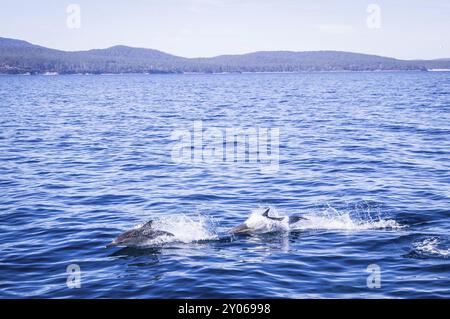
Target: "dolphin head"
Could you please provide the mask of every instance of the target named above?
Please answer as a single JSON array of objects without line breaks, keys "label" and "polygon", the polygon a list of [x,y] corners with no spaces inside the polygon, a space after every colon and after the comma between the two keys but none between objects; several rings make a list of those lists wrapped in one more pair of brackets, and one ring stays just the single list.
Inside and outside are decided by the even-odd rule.
[{"label": "dolphin head", "polygon": [[231,233],[236,234],[264,233],[279,231],[284,229],[283,221],[285,221],[285,217],[271,217],[267,214],[269,214],[270,208],[268,208],[262,213],[252,213],[248,219],[243,223],[237,226],[230,230]]}]

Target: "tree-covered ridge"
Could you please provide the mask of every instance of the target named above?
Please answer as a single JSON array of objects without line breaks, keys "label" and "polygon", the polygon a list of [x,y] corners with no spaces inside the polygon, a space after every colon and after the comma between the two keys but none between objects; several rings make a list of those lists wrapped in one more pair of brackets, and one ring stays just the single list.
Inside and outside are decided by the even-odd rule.
[{"label": "tree-covered ridge", "polygon": [[365,71],[388,70],[425,70],[431,68],[450,68],[450,60],[445,59],[426,61],[407,61],[373,55],[334,51],[319,51],[303,52],[275,51],[257,52],[239,55],[225,55],[209,58],[185,58],[165,53],[157,50],[122,46],[115,46],[110,48],[71,52],[47,48],[29,43],[25,41],[5,38],[0,38],[0,73],[21,74],[28,73],[32,74],[53,73],[66,74],[89,73],[93,74],[108,73],[178,73],[193,72],[210,73],[233,72],[290,72],[313,71]]}]

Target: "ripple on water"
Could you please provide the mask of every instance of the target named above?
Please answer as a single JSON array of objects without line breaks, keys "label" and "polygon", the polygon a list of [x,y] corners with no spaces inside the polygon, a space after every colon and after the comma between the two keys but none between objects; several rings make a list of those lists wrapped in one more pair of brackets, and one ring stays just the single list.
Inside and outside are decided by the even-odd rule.
[{"label": "ripple on water", "polygon": [[[266,297],[380,297],[450,297],[449,234],[449,187],[450,111],[448,99],[450,72],[341,73],[278,74],[69,76],[45,77],[1,76],[0,83],[0,263],[1,270],[0,297],[121,298]],[[193,130],[193,121],[203,120],[204,128],[280,128],[279,172],[265,175],[254,163],[174,163],[171,158],[174,130]],[[229,237],[228,230],[246,220],[251,212],[270,205],[280,216],[300,214],[308,218],[294,225],[292,232]],[[149,249],[106,249],[105,245],[121,232],[150,219],[158,220],[158,227],[176,234],[177,241]],[[68,289],[66,267],[77,263],[82,270],[81,289]],[[367,266],[375,263],[381,267],[382,288],[367,288]]]}]

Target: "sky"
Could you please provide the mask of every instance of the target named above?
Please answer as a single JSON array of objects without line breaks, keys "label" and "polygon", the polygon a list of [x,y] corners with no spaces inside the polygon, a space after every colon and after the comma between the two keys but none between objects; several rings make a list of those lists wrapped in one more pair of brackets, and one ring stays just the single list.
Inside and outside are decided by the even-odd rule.
[{"label": "sky", "polygon": [[314,0],[310,1],[298,0],[136,0],[122,1],[100,0],[0,0],[0,37],[15,38],[52,48],[71,51],[110,47],[117,44],[156,49],[169,53],[186,57],[206,57],[224,54],[238,54],[264,50],[288,50],[293,51],[334,50],[367,53],[405,59],[421,59],[450,58],[450,0],[367,0]]}]

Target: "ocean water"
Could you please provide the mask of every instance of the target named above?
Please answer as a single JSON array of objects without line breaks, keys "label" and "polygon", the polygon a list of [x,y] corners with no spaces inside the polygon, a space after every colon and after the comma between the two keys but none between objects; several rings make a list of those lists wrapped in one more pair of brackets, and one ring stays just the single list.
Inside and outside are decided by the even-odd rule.
[{"label": "ocean water", "polygon": [[[0,298],[6,298],[353,298],[450,298],[450,72],[393,72],[389,73],[330,73],[189,75],[40,76],[0,76]],[[258,163],[241,161],[173,161],[174,133],[178,130],[193,131],[197,121],[202,121],[203,128],[279,129],[279,157],[276,171],[264,172]],[[246,220],[250,214],[259,214],[264,207],[271,207],[274,215],[300,214],[306,218],[277,232],[232,237],[227,231]],[[153,218],[157,226],[175,234],[175,240],[139,248],[104,247],[121,232]]]}]

